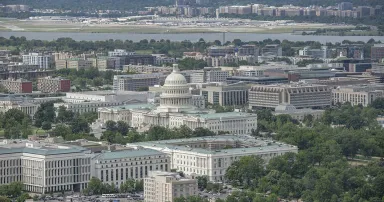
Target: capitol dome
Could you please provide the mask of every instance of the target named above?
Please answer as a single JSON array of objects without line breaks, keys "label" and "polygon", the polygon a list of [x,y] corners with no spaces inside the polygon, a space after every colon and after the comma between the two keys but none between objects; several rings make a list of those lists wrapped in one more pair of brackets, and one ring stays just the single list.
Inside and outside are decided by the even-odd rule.
[{"label": "capitol dome", "polygon": [[186,85],[187,83],[187,82],[184,76],[179,72],[178,66],[179,65],[175,64],[173,66],[173,72],[169,75],[166,77],[165,81],[164,86],[177,85]]},{"label": "capitol dome", "polygon": [[169,75],[168,75],[162,88],[162,93],[160,96],[160,105],[157,109],[158,112],[177,112],[188,111],[194,109],[194,107],[192,104],[192,95],[190,92],[188,84],[184,76],[179,72],[178,65],[174,63],[173,68],[173,72]]}]

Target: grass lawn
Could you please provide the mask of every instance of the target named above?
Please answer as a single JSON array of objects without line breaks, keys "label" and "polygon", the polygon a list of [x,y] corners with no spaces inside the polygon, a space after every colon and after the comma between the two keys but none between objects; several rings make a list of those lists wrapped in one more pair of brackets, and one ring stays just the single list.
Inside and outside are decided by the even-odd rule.
[{"label": "grass lawn", "polygon": [[[42,130],[41,128],[37,129],[36,127],[32,127],[32,135],[43,135],[49,132],[50,132],[50,130],[46,131]],[[0,137],[3,137],[4,135],[4,129],[1,129],[0,132]]]}]

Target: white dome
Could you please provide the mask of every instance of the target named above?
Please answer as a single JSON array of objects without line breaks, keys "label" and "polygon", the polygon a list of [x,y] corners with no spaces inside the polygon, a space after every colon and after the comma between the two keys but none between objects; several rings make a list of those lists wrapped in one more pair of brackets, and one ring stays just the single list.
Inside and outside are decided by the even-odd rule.
[{"label": "white dome", "polygon": [[177,64],[173,65],[173,71],[170,75],[169,74],[165,80],[165,82],[164,86],[175,85],[183,85],[187,84],[187,82],[184,76],[180,73],[177,65],[175,65]]}]

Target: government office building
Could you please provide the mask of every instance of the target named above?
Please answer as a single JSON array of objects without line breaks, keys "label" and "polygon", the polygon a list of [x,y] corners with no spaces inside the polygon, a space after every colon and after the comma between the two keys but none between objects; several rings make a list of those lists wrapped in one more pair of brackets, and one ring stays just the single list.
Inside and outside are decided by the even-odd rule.
[{"label": "government office building", "polygon": [[270,108],[275,109],[279,104],[286,103],[292,105],[299,109],[302,108],[322,108],[327,107],[331,105],[332,95],[331,88],[325,85],[319,85],[297,83],[285,84],[261,85],[255,85],[250,88],[249,93],[249,109],[266,108]]},{"label": "government office building", "polygon": [[84,148],[76,146],[49,144],[22,140],[3,140],[0,144],[0,185],[21,181],[24,186],[25,191],[45,194],[46,193],[66,191],[72,191],[79,192],[86,188],[91,177],[91,159],[90,152]]},{"label": "government office building", "polygon": [[257,155],[261,157],[267,162],[272,158],[289,152],[298,153],[298,147],[270,140],[256,139],[250,136],[230,135],[226,135],[224,136],[214,136],[194,138],[157,141],[130,143],[126,145],[130,147],[151,149],[163,152],[170,156],[171,161],[170,166],[171,169],[177,169],[177,171],[181,171],[185,174],[192,177],[206,175],[210,181],[220,182],[225,180],[224,178],[227,168],[234,162],[245,156]]},{"label": "government office building", "polygon": [[127,105],[115,111],[112,107],[99,109],[99,122],[105,122],[112,118],[116,121],[122,120],[127,122],[132,127],[136,128],[140,131],[145,131],[154,125],[172,128],[179,127],[184,125],[193,130],[200,127],[207,128],[213,132],[226,131],[232,134],[250,134],[252,130],[257,128],[257,114],[253,114],[241,112],[235,112],[217,113],[213,110],[202,109],[193,105],[193,96],[190,91],[189,86],[184,76],[180,73],[177,65],[174,65],[173,71],[165,80],[160,97],[160,106],[136,105]]},{"label": "government office building", "polygon": [[114,184],[118,187],[128,179],[140,180],[148,176],[148,172],[153,171],[170,171],[170,157],[166,154],[160,151],[148,149],[139,149],[137,150],[126,150],[110,152],[104,152],[100,154],[96,154],[92,159],[92,176],[100,179],[103,183]]}]

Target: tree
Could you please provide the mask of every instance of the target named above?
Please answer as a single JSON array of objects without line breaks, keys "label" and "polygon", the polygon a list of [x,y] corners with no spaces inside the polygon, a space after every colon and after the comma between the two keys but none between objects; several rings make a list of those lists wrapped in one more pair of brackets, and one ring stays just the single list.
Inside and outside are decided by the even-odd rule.
[{"label": "tree", "polygon": [[67,126],[63,124],[57,124],[54,129],[53,129],[51,133],[52,135],[57,137],[60,136],[64,138],[65,139],[68,134],[69,136],[72,132],[71,129]]},{"label": "tree", "polygon": [[111,120],[108,120],[105,125],[106,125],[106,130],[108,131],[115,132],[117,129],[116,122]]},{"label": "tree", "polygon": [[80,117],[86,120],[86,122],[90,124],[96,121],[98,117],[98,113],[96,112],[85,112],[81,114]]},{"label": "tree", "polygon": [[206,128],[199,127],[197,128],[192,132],[192,136],[195,137],[213,136],[215,136],[215,133]]},{"label": "tree", "polygon": [[73,133],[88,133],[90,132],[90,128],[88,123],[85,119],[81,117],[78,117],[76,118],[72,121],[70,125],[71,125],[72,134]]},{"label": "tree", "polygon": [[9,139],[16,139],[20,138],[21,134],[20,124],[13,118],[6,120],[6,122],[4,128],[4,137],[8,138]]},{"label": "tree", "polygon": [[18,202],[24,202],[28,199],[32,199],[31,198],[28,193],[24,193],[15,200]]},{"label": "tree", "polygon": [[60,106],[58,109],[58,113],[56,118],[56,122],[61,123],[67,123],[71,122],[74,117],[74,113],[71,111],[67,110],[65,106]]},{"label": "tree", "polygon": [[42,123],[42,129],[46,131],[51,129],[52,127],[51,122],[45,121]]},{"label": "tree", "polygon": [[138,192],[142,192],[144,189],[144,181],[142,180],[136,180],[135,183],[135,191]]},{"label": "tree", "polygon": [[124,183],[123,182],[120,186],[120,193],[133,193],[135,190],[135,180],[131,179],[126,180]]},{"label": "tree", "polygon": [[261,157],[257,156],[245,156],[240,158],[240,160],[236,161],[229,166],[226,172],[225,176],[228,181],[235,185],[254,186],[258,185],[257,184],[259,179],[263,176],[264,172],[264,161]]},{"label": "tree", "polygon": [[203,60],[198,60],[191,58],[185,58],[183,59],[178,61],[179,66],[180,70],[197,70],[202,69],[207,66],[207,63]]},{"label": "tree", "polygon": [[312,126],[314,120],[313,119],[313,115],[309,114],[305,114],[307,115],[304,115],[303,122],[306,126]]},{"label": "tree", "polygon": [[39,107],[37,111],[34,116],[35,124],[35,126],[41,128],[44,121],[51,122],[55,120],[56,114],[55,115],[54,103],[57,101],[52,101],[50,102],[42,103]]},{"label": "tree", "polygon": [[92,177],[89,183],[88,182],[88,187],[83,191],[85,194],[90,195],[102,194],[104,190],[103,185],[100,179],[96,178],[97,177]]},{"label": "tree", "polygon": [[0,196],[0,202],[11,202],[11,200],[4,196]]},{"label": "tree", "polygon": [[21,125],[23,120],[27,115],[20,110],[16,109],[11,109],[6,112],[5,112],[4,116],[4,120],[6,121],[12,119],[16,121],[17,123]]},{"label": "tree", "polygon": [[196,178],[198,182],[198,187],[201,191],[202,190],[206,189],[208,181],[208,176],[197,176]]},{"label": "tree", "polygon": [[190,196],[186,197],[183,197],[175,198],[173,202],[208,202],[208,199],[203,198],[200,196]]},{"label": "tree", "polygon": [[121,135],[126,136],[129,131],[129,127],[128,123],[127,123],[123,121],[118,121],[117,124],[117,130]]},{"label": "tree", "polygon": [[30,118],[29,117],[25,117],[22,122],[22,137],[23,139],[27,139],[29,135],[32,135],[33,133],[31,125],[32,122]]}]

